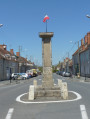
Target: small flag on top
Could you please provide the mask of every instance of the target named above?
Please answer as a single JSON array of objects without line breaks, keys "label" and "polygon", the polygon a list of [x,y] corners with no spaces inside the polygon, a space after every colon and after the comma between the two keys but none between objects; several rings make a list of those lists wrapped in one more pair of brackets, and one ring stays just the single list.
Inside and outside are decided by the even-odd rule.
[{"label": "small flag on top", "polygon": [[45,21],[49,19],[50,18],[46,15],[43,20],[43,22],[47,22]]}]

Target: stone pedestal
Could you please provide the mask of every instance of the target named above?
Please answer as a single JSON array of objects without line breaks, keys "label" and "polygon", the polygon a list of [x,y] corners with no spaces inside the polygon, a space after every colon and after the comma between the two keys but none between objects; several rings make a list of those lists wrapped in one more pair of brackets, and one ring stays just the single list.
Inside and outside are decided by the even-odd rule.
[{"label": "stone pedestal", "polygon": [[45,33],[47,32],[42,33],[44,32],[40,33],[39,35],[42,39],[42,53],[43,67],[43,76],[42,87],[46,88],[50,87],[48,88],[52,88],[54,85],[53,81],[52,78],[53,80],[52,75],[52,54],[51,41],[51,37],[53,37],[53,32],[49,32]]}]

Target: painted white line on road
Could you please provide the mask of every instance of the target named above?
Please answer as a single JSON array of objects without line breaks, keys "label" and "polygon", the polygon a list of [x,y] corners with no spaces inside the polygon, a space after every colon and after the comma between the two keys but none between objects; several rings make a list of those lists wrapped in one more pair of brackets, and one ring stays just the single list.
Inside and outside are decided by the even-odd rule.
[{"label": "painted white line on road", "polygon": [[82,96],[76,92],[72,91],[68,91],[73,93],[78,97],[76,99],[68,100],[64,100],[52,101],[46,101],[34,102],[28,102],[30,101],[26,102],[21,100],[21,97],[25,95],[26,94],[28,93],[26,93],[22,94],[16,98],[16,101],[21,103],[28,104],[35,104],[44,103],[42,104],[49,103],[58,103],[63,102],[61,103],[65,102],[69,102],[76,101],[82,99]]},{"label": "painted white line on road", "polygon": [[80,105],[80,108],[82,119],[88,119],[88,116],[86,110],[85,105]]},{"label": "painted white line on road", "polygon": [[5,119],[11,119],[14,109],[15,108],[10,108],[7,115]]}]

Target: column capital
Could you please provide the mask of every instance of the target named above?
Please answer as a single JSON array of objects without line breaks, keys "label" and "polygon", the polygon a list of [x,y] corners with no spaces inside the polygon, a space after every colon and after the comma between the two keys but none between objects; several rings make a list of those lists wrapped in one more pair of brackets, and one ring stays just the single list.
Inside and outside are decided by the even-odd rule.
[{"label": "column capital", "polygon": [[52,32],[40,32],[39,35],[40,38],[49,38],[53,37],[54,33]]}]

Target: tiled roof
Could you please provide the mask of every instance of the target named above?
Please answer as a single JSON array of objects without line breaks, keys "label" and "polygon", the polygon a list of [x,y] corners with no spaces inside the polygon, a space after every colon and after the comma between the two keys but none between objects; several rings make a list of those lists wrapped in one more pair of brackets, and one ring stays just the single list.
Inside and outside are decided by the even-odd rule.
[{"label": "tiled roof", "polygon": [[1,48],[0,49],[0,53],[4,54],[2,55],[6,54],[10,54],[10,55],[12,54],[8,51]]},{"label": "tiled roof", "polygon": [[[3,58],[7,60],[15,61],[16,62],[17,61],[16,58],[11,57],[14,56],[8,51],[1,48],[0,49],[0,58]],[[8,56],[9,54],[9,58]]]},{"label": "tiled roof", "polygon": [[78,52],[81,48],[81,47],[80,45],[79,50],[78,48],[72,56],[78,53]]},{"label": "tiled roof", "polygon": [[[27,59],[23,57],[19,56],[19,57],[15,55],[12,55],[11,52],[8,51],[2,48],[0,48],[0,59],[3,58],[7,60],[16,61],[14,62],[18,61],[20,63],[24,63],[33,64],[29,61],[27,61]],[[14,57],[15,57],[15,58],[14,59]]]},{"label": "tiled roof", "polygon": [[27,63],[28,62],[26,58],[20,56],[19,58],[18,56],[18,61],[21,63]]},{"label": "tiled roof", "polygon": [[80,50],[79,53],[81,53],[87,50],[89,46],[89,44],[86,48],[85,45],[83,49],[81,45],[80,48],[76,50],[76,52],[71,56],[73,56],[78,53],[78,50]]},{"label": "tiled roof", "polygon": [[88,51],[88,47],[85,48],[85,49],[80,52],[81,53],[86,51],[87,49]]}]

